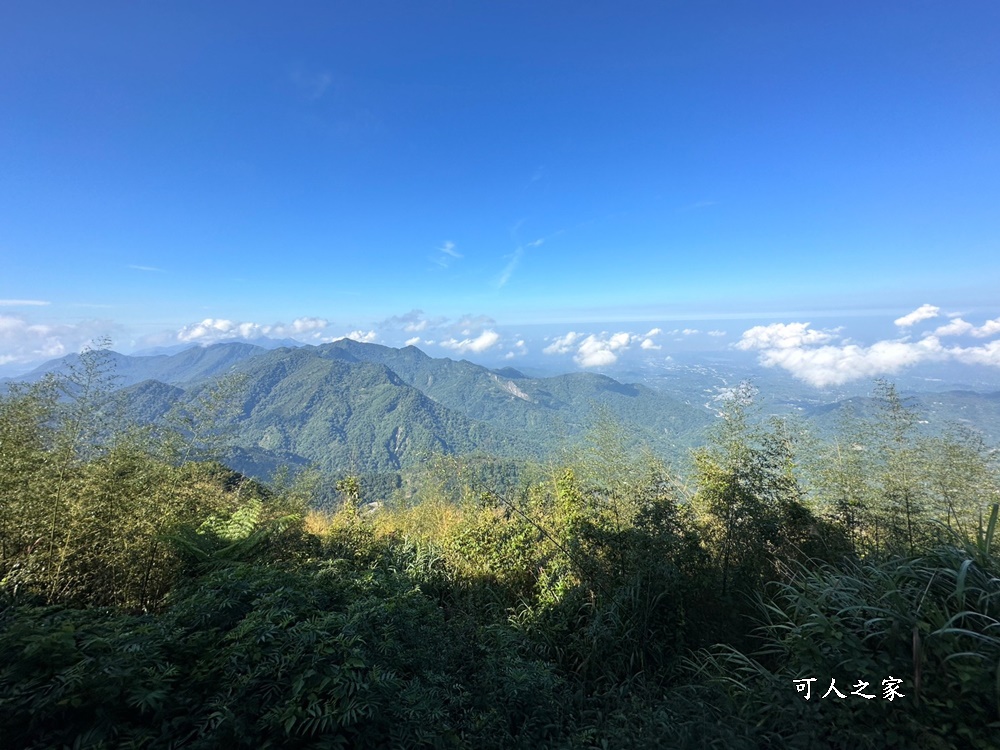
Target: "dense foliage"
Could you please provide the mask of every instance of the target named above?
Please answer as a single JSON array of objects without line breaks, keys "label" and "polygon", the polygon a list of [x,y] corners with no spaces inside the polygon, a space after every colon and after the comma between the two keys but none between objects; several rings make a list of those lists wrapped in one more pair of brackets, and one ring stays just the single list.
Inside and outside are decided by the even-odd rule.
[{"label": "dense foliage", "polygon": [[[226,465],[258,478],[269,479],[277,467],[315,464],[325,471],[384,474],[416,469],[430,456],[478,453],[524,460],[546,457],[580,438],[590,426],[596,409],[606,409],[633,434],[633,440],[665,451],[695,440],[710,418],[705,411],[642,385],[627,385],[592,372],[532,379],[510,368],[494,370],[466,361],[430,357],[414,347],[398,349],[343,339],[326,345],[268,350],[247,344],[228,343],[190,349],[168,356],[127,356],[105,351],[108,364],[113,364],[127,415],[141,425],[162,422],[168,414],[200,409],[220,377],[231,385],[225,403],[233,430]],[[57,373],[85,362],[73,355],[50,364]]]},{"label": "dense foliage", "polygon": [[[845,423],[836,441],[812,445],[788,426],[756,419],[752,389],[738,389],[708,444],[673,470],[607,425],[594,433],[591,446],[548,466],[514,465],[482,458],[439,457],[398,486],[375,489],[363,476],[334,480],[309,472],[265,486],[210,460],[215,437],[231,400],[208,392],[200,409],[176,414],[174,432],[124,429],[106,387],[101,352],[89,352],[73,378],[17,388],[0,400],[0,736],[5,747],[497,747],[994,748],[1000,723],[1000,566],[995,547],[997,479],[992,453],[970,433],[921,438],[913,431],[913,415],[887,383],[877,387],[883,411]],[[883,680],[897,680],[899,698],[885,699]],[[873,699],[851,694],[865,680]]]}]

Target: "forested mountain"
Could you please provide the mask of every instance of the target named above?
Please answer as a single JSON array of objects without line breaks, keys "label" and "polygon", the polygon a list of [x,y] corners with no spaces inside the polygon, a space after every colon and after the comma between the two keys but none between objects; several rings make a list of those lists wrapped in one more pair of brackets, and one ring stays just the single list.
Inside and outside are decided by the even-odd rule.
[{"label": "forested mountain", "polygon": [[[218,400],[216,424],[228,423],[228,455],[232,464],[253,475],[268,476],[276,466],[314,464],[326,472],[385,472],[410,467],[431,455],[477,453],[509,458],[542,459],[573,445],[604,415],[620,423],[634,444],[645,444],[664,454],[695,444],[712,415],[647,387],[623,384],[604,375],[576,373],[546,378],[528,378],[510,367],[498,372],[466,361],[430,357],[412,346],[400,349],[343,340],[326,345],[271,349],[234,343],[189,349],[176,354],[139,357],[105,352],[106,380],[115,386],[126,412],[140,423],[154,423],[177,411],[205,410],[207,401]],[[80,365],[75,354],[39,368],[24,379],[37,382],[48,373],[66,373]],[[229,387],[211,396],[220,377],[228,378]]]},{"label": "forested mountain", "polygon": [[[933,393],[903,393],[906,403],[913,412],[916,421],[922,432],[936,435],[959,427],[970,429],[981,434],[986,442],[993,444],[1000,442],[1000,392],[984,393],[961,390]],[[855,397],[827,404],[802,409],[802,415],[818,433],[831,434],[837,431],[843,418],[853,415],[862,416],[871,414],[879,408],[879,400],[868,397]]]},{"label": "forested mountain", "polygon": [[[227,460],[242,471],[266,478],[278,467],[314,464],[327,472],[387,472],[412,467],[431,454],[483,454],[516,459],[544,459],[574,446],[602,416],[619,423],[633,447],[644,444],[663,456],[678,457],[702,442],[705,430],[724,401],[702,389],[684,397],[686,380],[681,376],[670,382],[672,388],[623,383],[607,376],[581,372],[545,377],[528,377],[514,368],[490,369],[465,360],[431,357],[413,346],[400,349],[345,339],[319,346],[267,348],[240,342],[194,347],[172,355],[135,356],[104,352],[108,381],[116,387],[128,413],[140,423],[156,423],[173,412],[203,409],[219,377],[229,377],[230,388],[213,396],[225,402],[224,414],[218,414],[217,426],[227,423]],[[960,425],[980,433],[989,444],[1000,438],[1000,393],[950,392],[904,394],[921,432],[938,435]],[[768,394],[774,413],[797,415],[815,434],[833,435],[849,415],[865,417],[878,401],[858,396],[829,403],[783,398],[780,392]],[[38,381],[49,373],[66,373],[80,366],[77,354],[41,366],[21,380]]]},{"label": "forested mountain", "polygon": [[637,437],[657,448],[668,450],[690,444],[709,421],[704,413],[643,385],[626,385],[606,376],[589,373],[574,373],[544,378],[529,378],[512,368],[493,370],[465,361],[430,357],[414,347],[397,349],[345,339],[316,348],[320,356],[352,361],[376,362],[387,366],[404,381],[444,406],[502,429],[520,433],[537,446],[554,446],[562,437],[573,438],[592,425],[595,405],[604,407],[609,415],[635,431]]},{"label": "forested mountain", "polygon": [[[226,374],[242,361],[266,353],[267,349],[251,344],[234,342],[203,347],[198,346],[185,349],[177,353],[145,356],[129,356],[108,350],[104,355],[109,361],[114,382],[119,387],[131,386],[146,380],[155,380],[174,385],[190,384]],[[28,382],[37,382],[50,373],[66,373],[80,366],[80,354],[72,354],[47,362],[19,378],[1,379],[0,383],[13,381]]]},{"label": "forested mountain", "polygon": [[316,463],[323,470],[381,471],[395,470],[434,453],[454,454],[481,451],[504,456],[529,448],[517,435],[506,435],[485,422],[473,420],[405,384],[388,366],[367,362],[345,362],[318,356],[315,349],[282,349],[248,362],[239,371],[246,379],[235,393],[235,443],[242,447],[257,447],[269,451],[287,451]]}]

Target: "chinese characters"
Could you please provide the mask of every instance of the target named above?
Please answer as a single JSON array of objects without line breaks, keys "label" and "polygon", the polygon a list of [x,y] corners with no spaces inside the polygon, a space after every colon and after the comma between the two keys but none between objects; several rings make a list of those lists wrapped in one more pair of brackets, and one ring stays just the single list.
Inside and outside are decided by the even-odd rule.
[{"label": "chinese characters", "polygon": [[[900,690],[903,680],[890,676],[882,681],[882,699],[891,702],[896,699],[900,699],[906,697]],[[797,693],[802,694],[805,700],[810,700],[812,696],[812,683],[817,682],[817,678],[810,677],[793,680]],[[875,693],[869,690],[869,682],[862,680],[858,680],[849,694],[868,700],[876,698]],[[844,699],[849,696],[836,687],[836,678],[832,678],[829,687],[820,699],[825,699],[832,695],[839,699]]]}]

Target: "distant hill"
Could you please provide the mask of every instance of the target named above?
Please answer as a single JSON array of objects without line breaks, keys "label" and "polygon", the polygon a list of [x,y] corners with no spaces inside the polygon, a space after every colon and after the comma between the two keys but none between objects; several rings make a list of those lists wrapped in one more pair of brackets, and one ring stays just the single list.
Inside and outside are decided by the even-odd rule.
[{"label": "distant hill", "polygon": [[634,434],[634,438],[666,453],[691,444],[712,419],[703,411],[645,386],[623,384],[611,378],[591,373],[575,373],[545,378],[530,378],[511,368],[492,370],[470,362],[430,357],[415,347],[398,349],[344,339],[315,349],[320,356],[355,362],[375,362],[390,368],[402,381],[419,390],[435,401],[472,419],[485,422],[508,433],[521,435],[535,445],[551,449],[562,441],[572,442],[593,425],[598,409],[602,409]]},{"label": "distant hill", "polygon": [[[505,458],[542,460],[576,444],[604,415],[618,423],[634,446],[645,445],[664,456],[676,456],[702,441],[705,428],[715,419],[710,391],[712,373],[689,372],[674,379],[662,374],[656,388],[586,372],[534,378],[510,367],[494,370],[466,361],[431,357],[413,346],[399,349],[345,339],[325,345],[270,349],[238,342],[190,348],[171,355],[133,356],[109,353],[121,392],[134,418],[145,423],[162,419],[174,406],[197,400],[217,377],[238,374],[244,381],[234,404],[233,445],[228,460],[241,471],[267,477],[277,466],[315,464],[328,472],[392,472],[415,466],[432,454],[488,454]],[[1000,393],[950,392],[907,394],[924,431],[938,431],[956,422],[978,429],[994,445],[1000,440]],[[796,414],[816,432],[829,433],[837,429],[841,412],[850,409],[864,414],[874,407],[870,398],[856,397],[825,403],[767,393],[785,414]],[[51,372],[64,371],[79,361],[75,355],[44,364],[21,380],[36,380]]]},{"label": "distant hill", "polygon": [[[113,367],[113,373],[117,387],[128,387],[147,380],[154,380],[173,385],[189,384],[213,378],[231,372],[235,365],[247,359],[266,353],[267,349],[248,343],[226,343],[202,347],[192,347],[173,354],[161,354],[148,356],[126,355],[111,351],[106,353]],[[80,362],[80,354],[71,354],[64,357],[46,362],[28,373],[16,378],[9,378],[4,381],[37,382],[50,373],[67,373]]]},{"label": "distant hill", "polygon": [[209,344],[187,343],[164,346],[158,346],[144,349],[133,352],[133,356],[172,355],[193,348],[206,348],[210,346],[222,345],[234,343],[239,344],[248,344],[265,349],[272,349],[286,347],[292,348],[305,345],[301,342],[290,338],[277,339],[261,336],[250,340],[244,339],[225,339]]},{"label": "distant hill", "polygon": [[325,470],[384,471],[406,467],[433,453],[466,453],[478,451],[508,455],[527,448],[524,442],[516,438],[506,438],[486,424],[451,410],[401,380],[391,369],[378,363],[341,361],[320,356],[316,348],[279,349],[245,363],[239,370],[247,378],[237,425],[237,445],[289,452],[314,462]]},{"label": "distant hill", "polygon": [[[1000,392],[982,393],[972,391],[959,390],[928,393],[901,392],[904,404],[914,412],[919,430],[928,434],[939,434],[956,425],[979,431],[987,443],[993,445],[1000,443]],[[862,417],[872,417],[876,411],[876,401],[866,397],[854,397],[832,403],[806,408],[801,414],[817,432],[831,434],[837,430],[839,422],[847,412]]]},{"label": "distant hill", "polygon": [[[496,371],[465,361],[430,357],[412,346],[399,349],[344,340],[320,346],[268,349],[241,342],[186,349],[173,355],[131,356],[109,353],[119,391],[135,420],[152,423],[163,418],[174,405],[197,400],[214,378],[237,374],[244,380],[235,401],[228,406],[235,415],[232,465],[259,476],[269,474],[276,466],[312,463],[327,471],[388,472],[413,466],[434,454],[488,454],[500,457],[542,459],[576,443],[602,414],[619,421],[632,440],[666,453],[695,442],[711,416],[645,386],[623,384],[611,378],[587,372],[545,378],[530,378],[511,368]],[[65,372],[80,361],[76,355],[47,363],[22,379],[37,380],[50,372]]]}]

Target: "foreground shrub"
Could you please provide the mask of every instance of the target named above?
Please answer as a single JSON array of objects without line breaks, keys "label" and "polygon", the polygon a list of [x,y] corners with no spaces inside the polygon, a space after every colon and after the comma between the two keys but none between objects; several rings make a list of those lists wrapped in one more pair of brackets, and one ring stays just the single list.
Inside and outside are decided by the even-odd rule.
[{"label": "foreground shrub", "polygon": [[[728,695],[736,719],[772,735],[788,747],[861,748],[995,748],[1000,722],[1000,582],[996,557],[978,557],[959,547],[940,547],[920,557],[895,559],[881,564],[849,564],[840,569],[826,565],[812,571],[803,567],[792,582],[776,586],[773,597],[761,603],[763,645],[752,657],[728,647],[719,647],[698,657],[695,663],[708,684]],[[904,695],[887,701],[885,679],[899,679],[898,692]],[[810,699],[797,689],[795,681],[812,678]],[[864,693],[876,695],[871,700],[852,694],[859,681],[869,682]],[[833,679],[844,698],[829,690]]]},{"label": "foreground shrub", "polygon": [[175,590],[163,614],[138,616],[100,609],[76,610],[48,607],[8,607],[0,617],[0,699],[5,747],[114,747],[164,743],[177,747],[433,747],[450,746],[509,747],[538,745],[558,728],[560,682],[544,664],[521,656],[515,637],[502,631],[482,630],[462,619],[446,621],[443,610],[405,577],[382,570],[358,570],[343,560],[286,570],[234,565],[216,570]]}]

